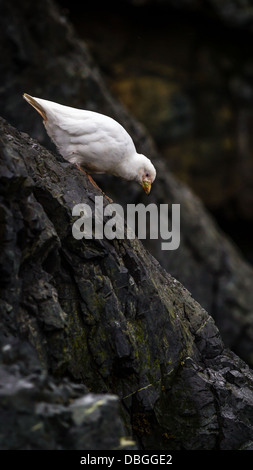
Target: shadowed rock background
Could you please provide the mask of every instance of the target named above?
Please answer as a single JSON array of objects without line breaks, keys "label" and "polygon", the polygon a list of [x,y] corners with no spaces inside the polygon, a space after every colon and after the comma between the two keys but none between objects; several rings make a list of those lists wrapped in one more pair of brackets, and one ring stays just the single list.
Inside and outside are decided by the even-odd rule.
[{"label": "shadowed rock background", "polygon": [[[94,207],[94,187],[69,164],[1,121],[1,314],[2,332],[1,399],[2,411],[1,448],[134,448],[133,437],[139,447],[147,449],[223,449],[252,448],[253,399],[251,366],[253,362],[253,301],[250,232],[252,221],[252,186],[251,181],[252,149],[251,134],[252,106],[251,55],[252,13],[243,3],[206,1],[178,2],[121,2],[120,10],[114,2],[106,2],[106,11],[94,9],[92,2],[76,3],[67,11],[48,0],[42,3],[12,1],[0,3],[1,53],[0,76],[0,114],[13,125],[55,152],[47,137],[40,118],[22,99],[23,92],[73,106],[94,110],[110,115],[123,124],[132,136],[138,149],[154,161],[158,175],[149,200],[136,185],[110,178],[96,178],[100,185],[115,201],[124,205],[130,202],[181,203],[181,243],[178,251],[161,252],[161,240],[142,240],[155,259],[137,242],[75,241],[71,234],[73,203],[86,202]],[[239,245],[240,249],[218,228],[219,223]],[[10,442],[8,422],[17,430]],[[36,349],[38,357],[31,360],[30,345]],[[111,413],[116,419],[111,430]],[[240,232],[239,225],[247,228]]]}]

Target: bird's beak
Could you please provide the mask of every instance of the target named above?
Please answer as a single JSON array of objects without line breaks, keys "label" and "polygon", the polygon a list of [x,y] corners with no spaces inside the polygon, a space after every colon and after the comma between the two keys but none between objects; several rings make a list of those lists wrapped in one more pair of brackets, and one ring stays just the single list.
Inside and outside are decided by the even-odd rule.
[{"label": "bird's beak", "polygon": [[151,182],[148,180],[143,180],[142,182],[142,186],[144,190],[147,195],[150,193],[151,189]]}]

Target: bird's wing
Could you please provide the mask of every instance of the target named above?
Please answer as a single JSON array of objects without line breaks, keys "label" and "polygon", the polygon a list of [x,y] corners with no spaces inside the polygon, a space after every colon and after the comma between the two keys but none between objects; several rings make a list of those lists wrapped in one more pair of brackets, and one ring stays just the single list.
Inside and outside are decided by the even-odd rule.
[{"label": "bird's wing", "polygon": [[70,161],[77,162],[85,166],[85,164],[100,168],[105,171],[111,171],[114,165],[127,156],[137,151],[131,138],[124,128],[115,120],[102,114],[87,110],[82,110],[66,106],[53,102],[39,98],[32,97],[28,95],[24,95],[25,99],[43,116],[44,124],[49,135],[56,145],[59,151],[63,157]]},{"label": "bird's wing", "polygon": [[111,163],[137,151],[130,136],[120,124],[108,117],[91,111],[81,110],[77,110],[79,113],[73,112],[66,114],[58,114],[45,122],[45,126],[50,136],[56,144],[61,154],[66,158],[72,154],[77,154],[87,160],[87,158],[99,160],[106,160],[110,159]]}]

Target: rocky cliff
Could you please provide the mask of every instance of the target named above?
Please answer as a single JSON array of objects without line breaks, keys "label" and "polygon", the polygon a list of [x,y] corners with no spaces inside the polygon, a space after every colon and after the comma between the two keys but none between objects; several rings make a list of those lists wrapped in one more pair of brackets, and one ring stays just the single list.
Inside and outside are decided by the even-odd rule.
[{"label": "rocky cliff", "polygon": [[[142,241],[165,269],[185,286],[216,321],[226,345],[252,365],[253,323],[253,293],[252,289],[253,275],[252,267],[247,264],[238,251],[221,232],[212,218],[205,210],[202,203],[188,188],[175,178],[158,152],[150,136],[136,119],[128,114],[122,105],[112,96],[98,68],[92,59],[85,44],[76,35],[70,23],[51,0],[36,4],[30,0],[22,1],[12,0],[1,3],[0,22],[2,38],[0,45],[1,60],[0,67],[1,86],[0,90],[1,110],[2,116],[19,129],[34,137],[49,148],[54,149],[47,138],[40,116],[30,109],[22,98],[24,92],[68,105],[98,111],[116,118],[129,132],[136,144],[138,151],[147,155],[155,164],[158,176],[148,202],[161,203],[176,203],[181,205],[181,239],[180,250],[172,251],[165,255],[161,250],[161,240]],[[112,178],[98,179],[102,188],[117,202],[124,206],[130,201],[134,203],[147,201],[135,185]]]},{"label": "rocky cliff", "polygon": [[[76,218],[72,216],[72,207],[78,203],[86,203],[94,210],[94,196],[100,192],[94,189],[87,177],[70,164],[61,160],[27,136],[22,135],[1,119],[0,140],[1,168],[1,379],[1,448],[53,448],[98,449],[133,448],[132,437],[141,449],[227,449],[252,448],[253,422],[253,377],[249,367],[231,352],[226,350],[213,320],[182,285],[165,271],[138,240],[75,239],[72,234],[72,225]],[[119,397],[120,407],[119,413],[115,395]],[[112,427],[112,414],[115,419]]]},{"label": "rocky cliff", "polygon": [[[0,86],[1,113],[10,123],[1,118],[0,152],[1,156],[1,255],[1,419],[0,448],[114,449],[119,448],[169,449],[252,449],[252,372],[243,360],[252,366],[253,314],[253,271],[235,247],[219,229],[198,198],[172,175],[145,129],[111,95],[85,44],[78,39],[69,22],[50,0],[40,3],[11,1],[0,4],[1,43]],[[181,249],[164,253],[161,249],[161,240],[136,240],[75,240],[72,235],[73,206],[79,202],[86,203],[94,210],[95,196],[99,194],[83,174],[59,157],[47,138],[40,117],[21,99],[24,92],[70,105],[106,113],[121,122],[133,137],[138,150],[154,160],[158,175],[148,202],[177,204],[181,206]],[[110,177],[97,180],[110,197],[125,207],[127,203],[147,202],[136,186]]]}]

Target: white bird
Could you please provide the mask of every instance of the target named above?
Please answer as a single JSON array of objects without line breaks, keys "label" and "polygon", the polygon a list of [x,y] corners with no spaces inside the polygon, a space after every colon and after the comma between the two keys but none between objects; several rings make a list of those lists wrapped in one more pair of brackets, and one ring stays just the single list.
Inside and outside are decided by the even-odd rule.
[{"label": "white bird", "polygon": [[[44,125],[49,136],[57,147],[61,155],[68,161],[75,164],[81,171],[82,167],[88,174],[93,173],[105,173],[114,175],[127,180],[135,180],[142,186],[146,194],[150,194],[151,186],[156,176],[156,171],[150,160],[145,156],[136,152],[136,149],[132,139],[125,129],[115,120],[105,115],[93,111],[77,109],[59,104],[54,102],[31,96],[25,93],[23,96],[29,104],[33,106],[42,116]],[[91,177],[88,178],[97,186],[94,182]]]}]

